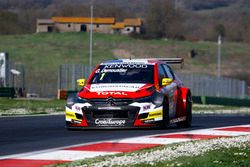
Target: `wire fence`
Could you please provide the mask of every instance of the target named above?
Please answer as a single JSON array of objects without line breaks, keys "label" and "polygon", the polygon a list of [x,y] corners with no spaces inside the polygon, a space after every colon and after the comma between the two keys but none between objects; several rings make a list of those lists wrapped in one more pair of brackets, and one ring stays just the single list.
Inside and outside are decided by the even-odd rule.
[{"label": "wire fence", "polygon": [[77,88],[76,80],[79,79],[84,78],[88,78],[90,74],[89,73],[89,67],[82,64],[70,64],[72,65],[66,64],[62,64],[64,65],[60,65],[58,71],[58,81],[57,86],[58,84],[58,89],[72,90],[76,90]]},{"label": "wire fence", "polygon": [[[178,74],[178,77],[183,81],[185,85],[191,89],[192,93],[192,95],[199,96],[210,96],[236,98],[242,98],[246,97],[246,82],[241,80],[226,78],[220,78],[209,76],[204,76],[189,74]],[[66,65],[60,65],[59,69],[58,70],[58,89],[73,90],[77,90],[76,80],[82,78],[88,78],[89,74],[89,70],[88,66],[77,64],[68,65],[70,64],[64,64]]]},{"label": "wire fence", "polygon": [[189,74],[178,74],[179,78],[183,81],[185,85],[191,89],[192,93],[192,95],[201,96],[221,97],[238,98],[245,98],[247,89],[246,91],[247,86],[245,81],[237,80],[238,79],[224,78],[220,78],[209,76],[204,76]]},{"label": "wire fence", "polygon": [[[45,73],[47,72],[39,72],[31,73],[25,70],[24,65],[18,65],[10,63],[9,68],[6,79],[6,87],[14,87],[16,91],[16,94],[22,97],[23,94],[27,93],[28,96],[45,97],[51,98],[56,97],[58,89],[71,90],[77,90],[76,80],[82,78],[88,78],[90,74],[88,73],[90,72],[89,67],[81,64],[68,64],[60,65],[57,72]],[[184,83],[188,87],[192,90],[192,95],[199,96],[225,97],[234,98],[243,98],[247,97],[247,86],[245,81],[235,79],[225,78],[219,78],[210,76],[206,76],[190,74],[181,74],[181,73],[177,75]],[[3,87],[2,79],[0,83]]]}]

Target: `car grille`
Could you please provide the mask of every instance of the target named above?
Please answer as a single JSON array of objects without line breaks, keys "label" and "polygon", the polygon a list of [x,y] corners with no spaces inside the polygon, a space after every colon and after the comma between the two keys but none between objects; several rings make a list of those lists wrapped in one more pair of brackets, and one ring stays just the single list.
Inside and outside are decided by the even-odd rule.
[{"label": "car grille", "polygon": [[88,102],[94,106],[98,105],[99,106],[108,106],[106,105],[111,106],[126,106],[132,103],[133,103],[133,99],[121,99],[115,98],[109,97],[111,98],[103,99],[89,99]]},{"label": "car grille", "polygon": [[139,107],[129,106],[125,106],[123,107],[118,107],[118,109],[111,109],[113,110],[105,109],[101,109],[98,107],[93,107],[83,108],[83,113],[84,113],[87,120],[91,120],[97,118],[120,118],[131,119],[135,119],[135,118],[138,113],[140,109]]},{"label": "car grille", "polygon": [[128,118],[128,113],[129,115],[128,111],[124,111],[120,110],[122,111],[98,111],[92,112],[93,119],[94,118]]}]

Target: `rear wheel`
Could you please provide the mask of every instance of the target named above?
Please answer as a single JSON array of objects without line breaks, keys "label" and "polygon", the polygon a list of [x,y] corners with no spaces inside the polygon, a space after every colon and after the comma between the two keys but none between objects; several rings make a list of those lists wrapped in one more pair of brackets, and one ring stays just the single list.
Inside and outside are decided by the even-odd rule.
[{"label": "rear wheel", "polygon": [[169,103],[167,98],[164,98],[163,105],[163,116],[162,127],[163,129],[167,128],[167,127],[169,124]]},{"label": "rear wheel", "polygon": [[177,122],[177,126],[181,128],[186,128],[191,127],[192,121],[192,99],[190,93],[189,93],[186,98],[186,120],[178,123]]}]

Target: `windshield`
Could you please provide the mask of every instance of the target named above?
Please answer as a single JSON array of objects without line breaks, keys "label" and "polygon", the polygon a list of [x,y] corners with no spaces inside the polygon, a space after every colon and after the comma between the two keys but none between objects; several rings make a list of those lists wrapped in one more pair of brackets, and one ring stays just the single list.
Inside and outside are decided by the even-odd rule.
[{"label": "windshield", "polygon": [[148,83],[153,84],[154,80],[154,67],[153,65],[143,64],[128,64],[122,63],[124,64],[114,64],[100,65],[98,69],[96,70],[94,75],[90,82],[90,84],[103,83]]}]

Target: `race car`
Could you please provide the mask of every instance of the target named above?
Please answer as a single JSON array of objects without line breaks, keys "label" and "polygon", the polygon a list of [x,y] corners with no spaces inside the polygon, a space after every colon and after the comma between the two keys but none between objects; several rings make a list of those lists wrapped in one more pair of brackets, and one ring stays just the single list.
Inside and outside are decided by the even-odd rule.
[{"label": "race car", "polygon": [[190,89],[184,86],[183,83],[173,71],[169,64],[183,64],[183,59],[179,58],[172,58],[156,59],[126,59],[112,60],[102,63],[96,67],[85,84],[85,79],[78,79],[78,85],[82,87],[79,92],[68,97],[66,105],[66,129],[83,128],[122,128],[157,127],[166,128],[168,125],[176,123],[178,127],[190,127],[192,120],[192,102]]}]

